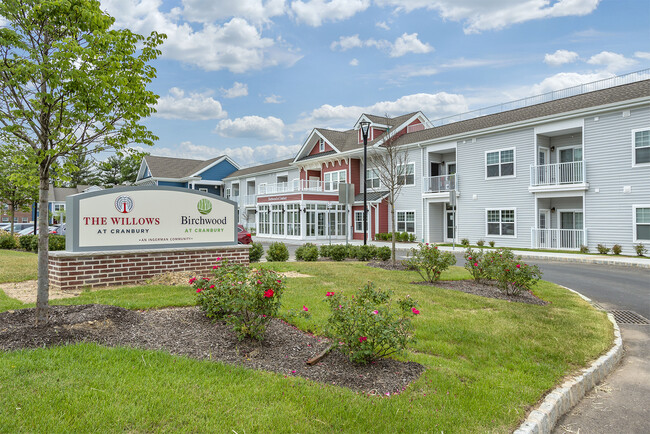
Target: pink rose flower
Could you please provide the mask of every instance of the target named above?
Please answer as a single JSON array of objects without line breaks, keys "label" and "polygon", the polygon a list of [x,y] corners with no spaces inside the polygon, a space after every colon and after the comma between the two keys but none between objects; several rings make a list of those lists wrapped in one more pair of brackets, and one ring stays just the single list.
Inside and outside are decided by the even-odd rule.
[{"label": "pink rose flower", "polygon": [[263,293],[265,298],[269,298],[273,297],[274,293],[275,292],[271,289],[269,289]]},{"label": "pink rose flower", "polygon": [[359,338],[359,342],[361,343],[367,340],[367,337],[363,336],[362,336],[360,337]]},{"label": "pink rose flower", "polygon": [[420,311],[414,307],[413,309],[412,307],[412,312],[415,316],[416,315],[420,314]]},{"label": "pink rose flower", "polygon": [[378,315],[378,310],[374,310],[372,313],[376,315],[377,313]]},{"label": "pink rose flower", "polygon": [[193,284],[197,279],[198,278],[194,277],[189,280],[189,284]]},{"label": "pink rose flower", "polygon": [[478,265],[477,261],[475,264],[474,262],[474,266],[477,267]]},{"label": "pink rose flower", "polygon": [[519,268],[521,267],[520,264],[517,264],[516,267]]},{"label": "pink rose flower", "polygon": [[334,295],[334,292],[328,292],[327,291],[326,296],[329,297]]},{"label": "pink rose flower", "polygon": [[307,312],[310,310],[305,306],[303,304],[303,311]]},{"label": "pink rose flower", "polygon": [[198,293],[202,292],[202,288],[197,288],[196,293]]},{"label": "pink rose flower", "polygon": [[210,285],[210,289],[214,289],[215,287],[215,285]]}]

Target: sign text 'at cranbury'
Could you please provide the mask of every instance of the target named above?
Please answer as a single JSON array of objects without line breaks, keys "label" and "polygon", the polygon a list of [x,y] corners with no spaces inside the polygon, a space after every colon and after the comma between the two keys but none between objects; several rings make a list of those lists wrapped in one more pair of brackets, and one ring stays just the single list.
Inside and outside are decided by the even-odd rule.
[{"label": "sign text 'at cranbury'", "polygon": [[106,190],[70,196],[67,201],[67,229],[66,250],[72,251],[145,249],[171,247],[210,246],[236,244],[236,204],[221,197],[189,189],[170,187],[138,187],[134,188]]}]

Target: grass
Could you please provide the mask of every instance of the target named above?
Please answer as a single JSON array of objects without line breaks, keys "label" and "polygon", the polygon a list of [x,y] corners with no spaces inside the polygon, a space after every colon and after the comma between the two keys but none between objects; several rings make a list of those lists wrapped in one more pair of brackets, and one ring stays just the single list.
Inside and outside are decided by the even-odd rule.
[{"label": "grass", "polygon": [[[282,271],[296,271],[314,277],[288,278],[282,311],[309,306],[312,319],[292,318],[296,325],[305,330],[321,333],[328,313],[324,299],[325,291],[354,291],[369,280],[400,295],[409,294],[418,300],[421,313],[415,320],[417,341],[402,358],[423,364],[427,369],[424,375],[399,395],[391,397],[368,397],[331,385],[324,385],[301,379],[154,352],[122,348],[103,348],[92,343],[0,354],[0,432],[31,431],[92,431],[100,427],[107,431],[330,432],[512,432],[528,410],[567,374],[588,363],[610,347],[613,329],[605,316],[575,295],[549,282],[539,282],[533,291],[552,304],[543,307],[497,300],[426,286],[409,284],[419,278],[415,272],[386,271],[355,263],[273,263],[258,265]],[[79,298],[56,301],[61,304],[106,303],[136,309],[194,304],[194,295],[189,287],[146,286],[84,293]],[[464,269],[455,267],[443,274],[442,279],[468,278]],[[0,297],[0,311],[17,307],[10,299]]]},{"label": "grass", "polygon": [[37,255],[33,253],[19,251],[5,250],[0,250],[0,283],[15,282],[19,282],[37,279]]},{"label": "grass", "polygon": [[[543,249],[497,246],[491,247],[487,243],[483,246],[473,245],[466,246],[459,243],[454,244],[457,248],[466,249],[469,247],[474,248],[493,249],[491,250],[502,249],[508,249],[518,251],[536,252],[545,253],[552,253],[571,254],[582,255],[624,257],[650,259],[649,256],[630,255],[622,254],[616,255],[612,253],[608,254],[602,254],[598,252],[591,252],[583,253],[578,250]],[[446,247],[452,247],[453,243],[438,243],[435,245]]]}]

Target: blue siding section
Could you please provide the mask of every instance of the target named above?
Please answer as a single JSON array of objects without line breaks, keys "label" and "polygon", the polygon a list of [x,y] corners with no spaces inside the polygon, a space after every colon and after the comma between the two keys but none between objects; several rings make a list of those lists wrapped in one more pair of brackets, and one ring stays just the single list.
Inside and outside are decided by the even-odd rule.
[{"label": "blue siding section", "polygon": [[194,189],[198,190],[201,189],[207,189],[207,192],[213,194],[217,195],[221,195],[221,189],[219,186],[207,185],[203,185],[199,183],[195,183]]},{"label": "blue siding section", "polygon": [[225,177],[231,174],[237,170],[237,168],[227,160],[225,160],[214,166],[209,169],[199,173],[198,175],[204,180],[219,181]]},{"label": "blue siding section", "polygon": [[175,187],[188,188],[188,184],[185,182],[174,182],[162,181],[158,181],[158,185],[161,186],[168,186]]}]

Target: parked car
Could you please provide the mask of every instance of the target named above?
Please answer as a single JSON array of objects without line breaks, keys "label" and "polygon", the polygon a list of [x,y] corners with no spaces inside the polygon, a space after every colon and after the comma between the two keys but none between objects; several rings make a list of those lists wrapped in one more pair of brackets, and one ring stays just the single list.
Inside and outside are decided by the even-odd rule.
[{"label": "parked car", "polygon": [[239,224],[237,226],[238,233],[237,236],[239,245],[240,244],[248,244],[252,243],[252,237],[249,231],[245,229],[243,225]]},{"label": "parked car", "polygon": [[64,224],[59,224],[54,226],[54,230],[49,233],[60,235],[65,235],[66,233],[66,223],[62,223]]},{"label": "parked car", "polygon": [[[34,234],[34,230],[33,226],[31,226],[18,232],[18,235],[22,236],[25,235],[30,235]],[[51,233],[55,233],[53,232],[56,228],[54,226],[48,226],[48,232]],[[38,229],[37,227],[36,234],[38,234]]]},{"label": "parked car", "polygon": [[[17,233],[27,228],[32,227],[33,229],[33,223],[14,223],[14,232]],[[0,226],[0,230],[3,230],[9,232],[11,229],[11,224],[9,223],[2,223]]]}]

